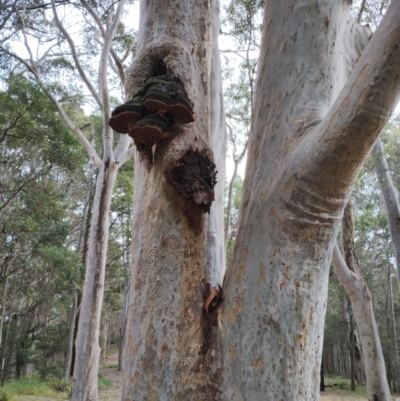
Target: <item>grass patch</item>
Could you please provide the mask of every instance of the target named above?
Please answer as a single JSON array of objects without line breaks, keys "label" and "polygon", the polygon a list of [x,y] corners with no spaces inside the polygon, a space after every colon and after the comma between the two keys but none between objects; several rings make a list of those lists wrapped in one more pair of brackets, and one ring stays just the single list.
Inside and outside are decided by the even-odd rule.
[{"label": "grass patch", "polygon": [[4,388],[0,388],[0,401],[15,401],[15,397],[14,396],[11,392],[11,391]]},{"label": "grass patch", "polygon": [[18,395],[32,395],[44,397],[56,397],[57,394],[48,384],[37,379],[22,379],[20,380],[15,380],[7,382],[4,386],[4,388],[13,394]]},{"label": "grass patch", "polygon": [[113,385],[113,381],[100,375],[98,375],[98,388],[99,390],[103,390],[109,388],[111,388]]},{"label": "grass patch", "polygon": [[108,364],[104,366],[103,367],[103,368],[107,368],[108,370],[108,368],[117,369],[118,367],[118,365],[116,364]]},{"label": "grass patch", "polygon": [[[351,392],[351,379],[345,378],[338,376],[326,376],[325,378],[326,392],[321,392],[321,396],[325,394],[326,395],[336,396],[336,398],[331,398],[334,400],[340,400],[338,399],[348,400],[361,399],[366,400],[367,398],[366,386],[360,386],[356,385],[356,390]],[[324,397],[323,400],[327,400],[330,398]]]}]

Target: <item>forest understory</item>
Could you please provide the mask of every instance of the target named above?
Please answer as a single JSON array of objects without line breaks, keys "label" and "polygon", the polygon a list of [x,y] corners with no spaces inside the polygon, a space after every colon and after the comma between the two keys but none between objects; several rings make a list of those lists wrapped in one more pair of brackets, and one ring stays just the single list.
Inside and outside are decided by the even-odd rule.
[{"label": "forest understory", "polygon": [[[109,386],[105,387],[104,385],[99,387],[99,401],[120,401],[121,397],[123,378],[123,372],[117,371],[118,361],[118,350],[113,349],[109,354],[100,369],[100,376],[107,380]],[[350,391],[350,379],[337,376],[335,377],[325,377],[325,383],[327,388],[325,392],[321,393],[320,398],[321,401],[345,401],[358,400],[367,401],[366,386],[358,386],[355,392]],[[32,395],[25,394],[15,396],[15,401],[54,401],[69,400],[68,393],[60,393],[55,397]],[[395,401],[400,397],[400,394],[392,394],[392,400]]]}]

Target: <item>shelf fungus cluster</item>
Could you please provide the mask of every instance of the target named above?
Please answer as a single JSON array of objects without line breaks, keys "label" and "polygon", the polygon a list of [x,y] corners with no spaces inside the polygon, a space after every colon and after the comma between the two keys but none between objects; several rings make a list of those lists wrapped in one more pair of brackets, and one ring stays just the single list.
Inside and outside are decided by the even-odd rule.
[{"label": "shelf fungus cluster", "polygon": [[112,112],[112,116],[109,121],[109,125],[117,132],[123,134],[129,134],[134,140],[137,147],[145,146],[151,148],[161,140],[171,136],[170,129],[175,123],[186,124],[190,123],[194,121],[194,116],[191,103],[183,86],[172,77],[164,75],[149,78],[142,87],[134,93],[131,99],[119,106]]}]

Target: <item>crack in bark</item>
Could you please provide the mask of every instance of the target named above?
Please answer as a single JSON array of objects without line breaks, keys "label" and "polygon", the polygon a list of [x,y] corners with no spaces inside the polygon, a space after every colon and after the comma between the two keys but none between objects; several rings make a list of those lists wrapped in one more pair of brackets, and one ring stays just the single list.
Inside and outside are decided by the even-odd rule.
[{"label": "crack in bark", "polygon": [[[218,295],[212,300],[208,306],[203,308],[200,322],[203,336],[203,341],[199,353],[199,357],[195,367],[195,373],[204,372],[210,381],[206,387],[207,392],[212,394],[213,400],[218,400],[221,393],[219,389],[219,383],[221,379],[221,375],[222,371],[217,362],[218,354],[217,334],[218,326],[218,313],[222,300],[222,289],[219,285]],[[204,303],[206,303],[212,292],[210,283],[206,283],[204,295]]]}]

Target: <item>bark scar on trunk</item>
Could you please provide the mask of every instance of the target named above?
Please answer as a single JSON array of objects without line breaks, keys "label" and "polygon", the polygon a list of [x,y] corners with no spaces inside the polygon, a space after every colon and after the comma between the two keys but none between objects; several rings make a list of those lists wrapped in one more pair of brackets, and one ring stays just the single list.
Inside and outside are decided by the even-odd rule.
[{"label": "bark scar on trunk", "polygon": [[216,183],[216,177],[215,164],[210,160],[205,151],[189,150],[181,157],[169,171],[165,171],[165,175],[168,183],[171,184],[175,191],[184,201],[184,210],[185,214],[188,219],[190,227],[198,232],[201,217],[203,213],[209,212],[212,203],[214,199],[214,187]]},{"label": "bark scar on trunk", "polygon": [[[218,315],[219,307],[222,301],[222,288],[218,285],[217,295],[208,306],[208,309],[205,305],[202,311],[201,320],[201,328],[203,336],[203,341],[198,354],[199,356],[195,369],[195,373],[204,372],[208,377],[213,385],[209,388],[213,395],[213,400],[218,400],[220,395],[217,384],[221,378],[221,370],[217,360],[218,356],[217,331],[218,333]],[[205,304],[210,297],[212,291],[210,283],[206,283],[203,299]]]}]

